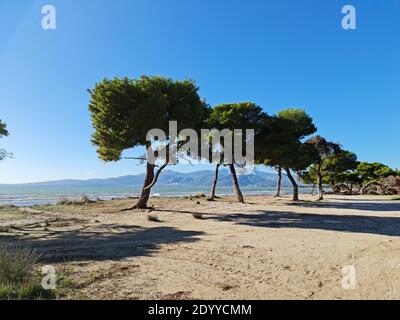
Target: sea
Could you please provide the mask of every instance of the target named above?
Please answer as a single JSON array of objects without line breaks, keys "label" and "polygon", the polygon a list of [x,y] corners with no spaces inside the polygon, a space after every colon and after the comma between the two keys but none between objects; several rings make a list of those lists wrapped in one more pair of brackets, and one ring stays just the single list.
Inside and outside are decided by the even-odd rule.
[{"label": "sea", "polygon": [[[26,185],[0,185],[0,206],[5,206],[10,205],[22,207],[26,206],[53,205],[62,199],[77,200],[84,196],[86,196],[93,200],[99,199],[104,200],[119,199],[133,197],[137,197],[141,191],[139,186],[123,186],[119,187],[113,186],[48,186]],[[172,186],[155,186],[152,190],[152,197],[183,197],[193,195],[203,194],[208,195],[210,190],[210,186],[180,186],[174,185]],[[244,195],[271,195],[275,194],[275,187],[258,187],[246,186],[241,188]],[[228,195],[233,195],[233,188],[222,186],[217,188],[217,195],[221,196]],[[282,187],[282,194],[291,194],[292,188]],[[306,187],[300,189],[300,193],[309,193],[311,189]]]}]

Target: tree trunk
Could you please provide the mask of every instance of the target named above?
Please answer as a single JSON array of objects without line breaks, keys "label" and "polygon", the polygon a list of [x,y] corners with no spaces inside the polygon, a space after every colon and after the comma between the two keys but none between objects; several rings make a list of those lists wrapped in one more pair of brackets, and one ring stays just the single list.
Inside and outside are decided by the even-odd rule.
[{"label": "tree trunk", "polygon": [[147,187],[152,183],[155,175],[154,176],[155,165],[148,162],[147,163],[146,172],[146,176],[141,193],[139,199],[133,208],[136,209],[143,209],[147,208],[147,203],[149,199],[151,191],[151,188],[145,188]]},{"label": "tree trunk", "polygon": [[320,164],[319,163],[317,170],[317,175],[318,193],[318,199],[316,200],[320,201],[323,200],[323,189],[322,178],[321,169],[322,169]]},{"label": "tree trunk", "polygon": [[338,183],[337,183],[333,180],[332,179],[331,186],[332,190],[335,195],[338,190],[339,192],[338,188],[338,184],[339,186],[342,184]]},{"label": "tree trunk", "polygon": [[281,191],[282,174],[282,169],[279,165],[277,172],[278,170],[277,186],[276,193],[275,197],[280,197]]},{"label": "tree trunk", "polygon": [[290,171],[291,170],[287,167],[286,166],[285,170],[290,181],[293,187],[293,201],[299,201],[299,195],[298,186]]},{"label": "tree trunk", "polygon": [[244,203],[244,199],[241,191],[239,185],[236,173],[234,166],[234,164],[230,164],[229,166],[232,178],[234,190],[237,196],[238,202],[240,203]]},{"label": "tree trunk", "polygon": [[216,187],[218,179],[219,169],[220,165],[219,162],[216,166],[215,171],[215,173],[211,189],[209,199],[207,200],[214,201],[215,199]]}]

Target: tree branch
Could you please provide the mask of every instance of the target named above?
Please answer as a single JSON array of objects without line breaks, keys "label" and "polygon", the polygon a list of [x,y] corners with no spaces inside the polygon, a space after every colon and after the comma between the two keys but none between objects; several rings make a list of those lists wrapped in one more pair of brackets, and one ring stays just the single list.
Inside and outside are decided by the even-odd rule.
[{"label": "tree branch", "polygon": [[131,160],[138,160],[142,161],[146,160],[146,156],[141,156],[143,157],[124,157],[124,159]]},{"label": "tree branch", "polygon": [[168,166],[168,162],[167,162],[164,164],[158,169],[154,178],[150,185],[147,186],[143,189],[146,190],[151,189],[156,183],[158,179],[159,176],[164,169]]},{"label": "tree branch", "polygon": [[152,182],[147,186],[143,188],[143,190],[147,190],[152,188],[156,183],[159,177],[159,176],[164,169],[168,166],[169,162],[169,154],[168,150],[169,148],[169,144],[164,147],[166,150],[166,157],[165,162],[157,171],[154,177]]}]

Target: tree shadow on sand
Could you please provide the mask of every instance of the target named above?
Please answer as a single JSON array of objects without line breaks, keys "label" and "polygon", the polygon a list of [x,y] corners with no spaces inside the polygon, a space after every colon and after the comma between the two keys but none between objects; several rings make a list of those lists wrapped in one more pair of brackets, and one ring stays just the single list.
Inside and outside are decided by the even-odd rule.
[{"label": "tree shadow on sand", "polygon": [[107,224],[85,229],[55,232],[48,236],[45,234],[37,238],[23,238],[15,236],[0,236],[0,244],[6,244],[11,245],[15,244],[24,245],[28,245],[42,255],[42,260],[47,263],[54,263],[68,261],[89,261],[120,260],[125,258],[151,255],[160,248],[161,244],[167,244],[199,241],[197,237],[203,234],[203,232],[193,231],[184,231],[171,227],[164,227],[144,228],[136,226],[132,226],[112,224]]},{"label": "tree shadow on sand", "polygon": [[224,221],[233,222],[236,224],[258,227],[273,228],[286,228],[309,229],[344,232],[372,234],[390,236],[400,236],[400,218],[390,217],[365,216],[349,215],[306,214],[302,214],[290,212],[272,211],[267,211],[254,214],[235,214],[219,215],[207,218],[219,221]]},{"label": "tree shadow on sand", "polygon": [[300,207],[321,208],[342,209],[357,210],[370,211],[387,212],[391,211],[400,213],[400,202],[392,201],[393,202],[388,201],[384,202],[378,201],[354,201],[348,200],[344,202],[340,201],[340,202],[331,201],[327,202],[323,201],[319,202],[304,202],[292,203],[289,205]]}]

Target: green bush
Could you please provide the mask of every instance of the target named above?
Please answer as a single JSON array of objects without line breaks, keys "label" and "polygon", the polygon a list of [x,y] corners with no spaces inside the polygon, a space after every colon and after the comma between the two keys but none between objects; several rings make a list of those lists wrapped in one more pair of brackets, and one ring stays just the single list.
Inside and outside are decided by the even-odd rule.
[{"label": "green bush", "polygon": [[19,245],[12,247],[4,246],[0,248],[0,299],[49,299],[54,298],[54,294],[49,290],[45,290],[41,285],[41,277],[39,273],[35,271],[40,257],[36,252],[36,251],[28,247],[23,247]]}]

